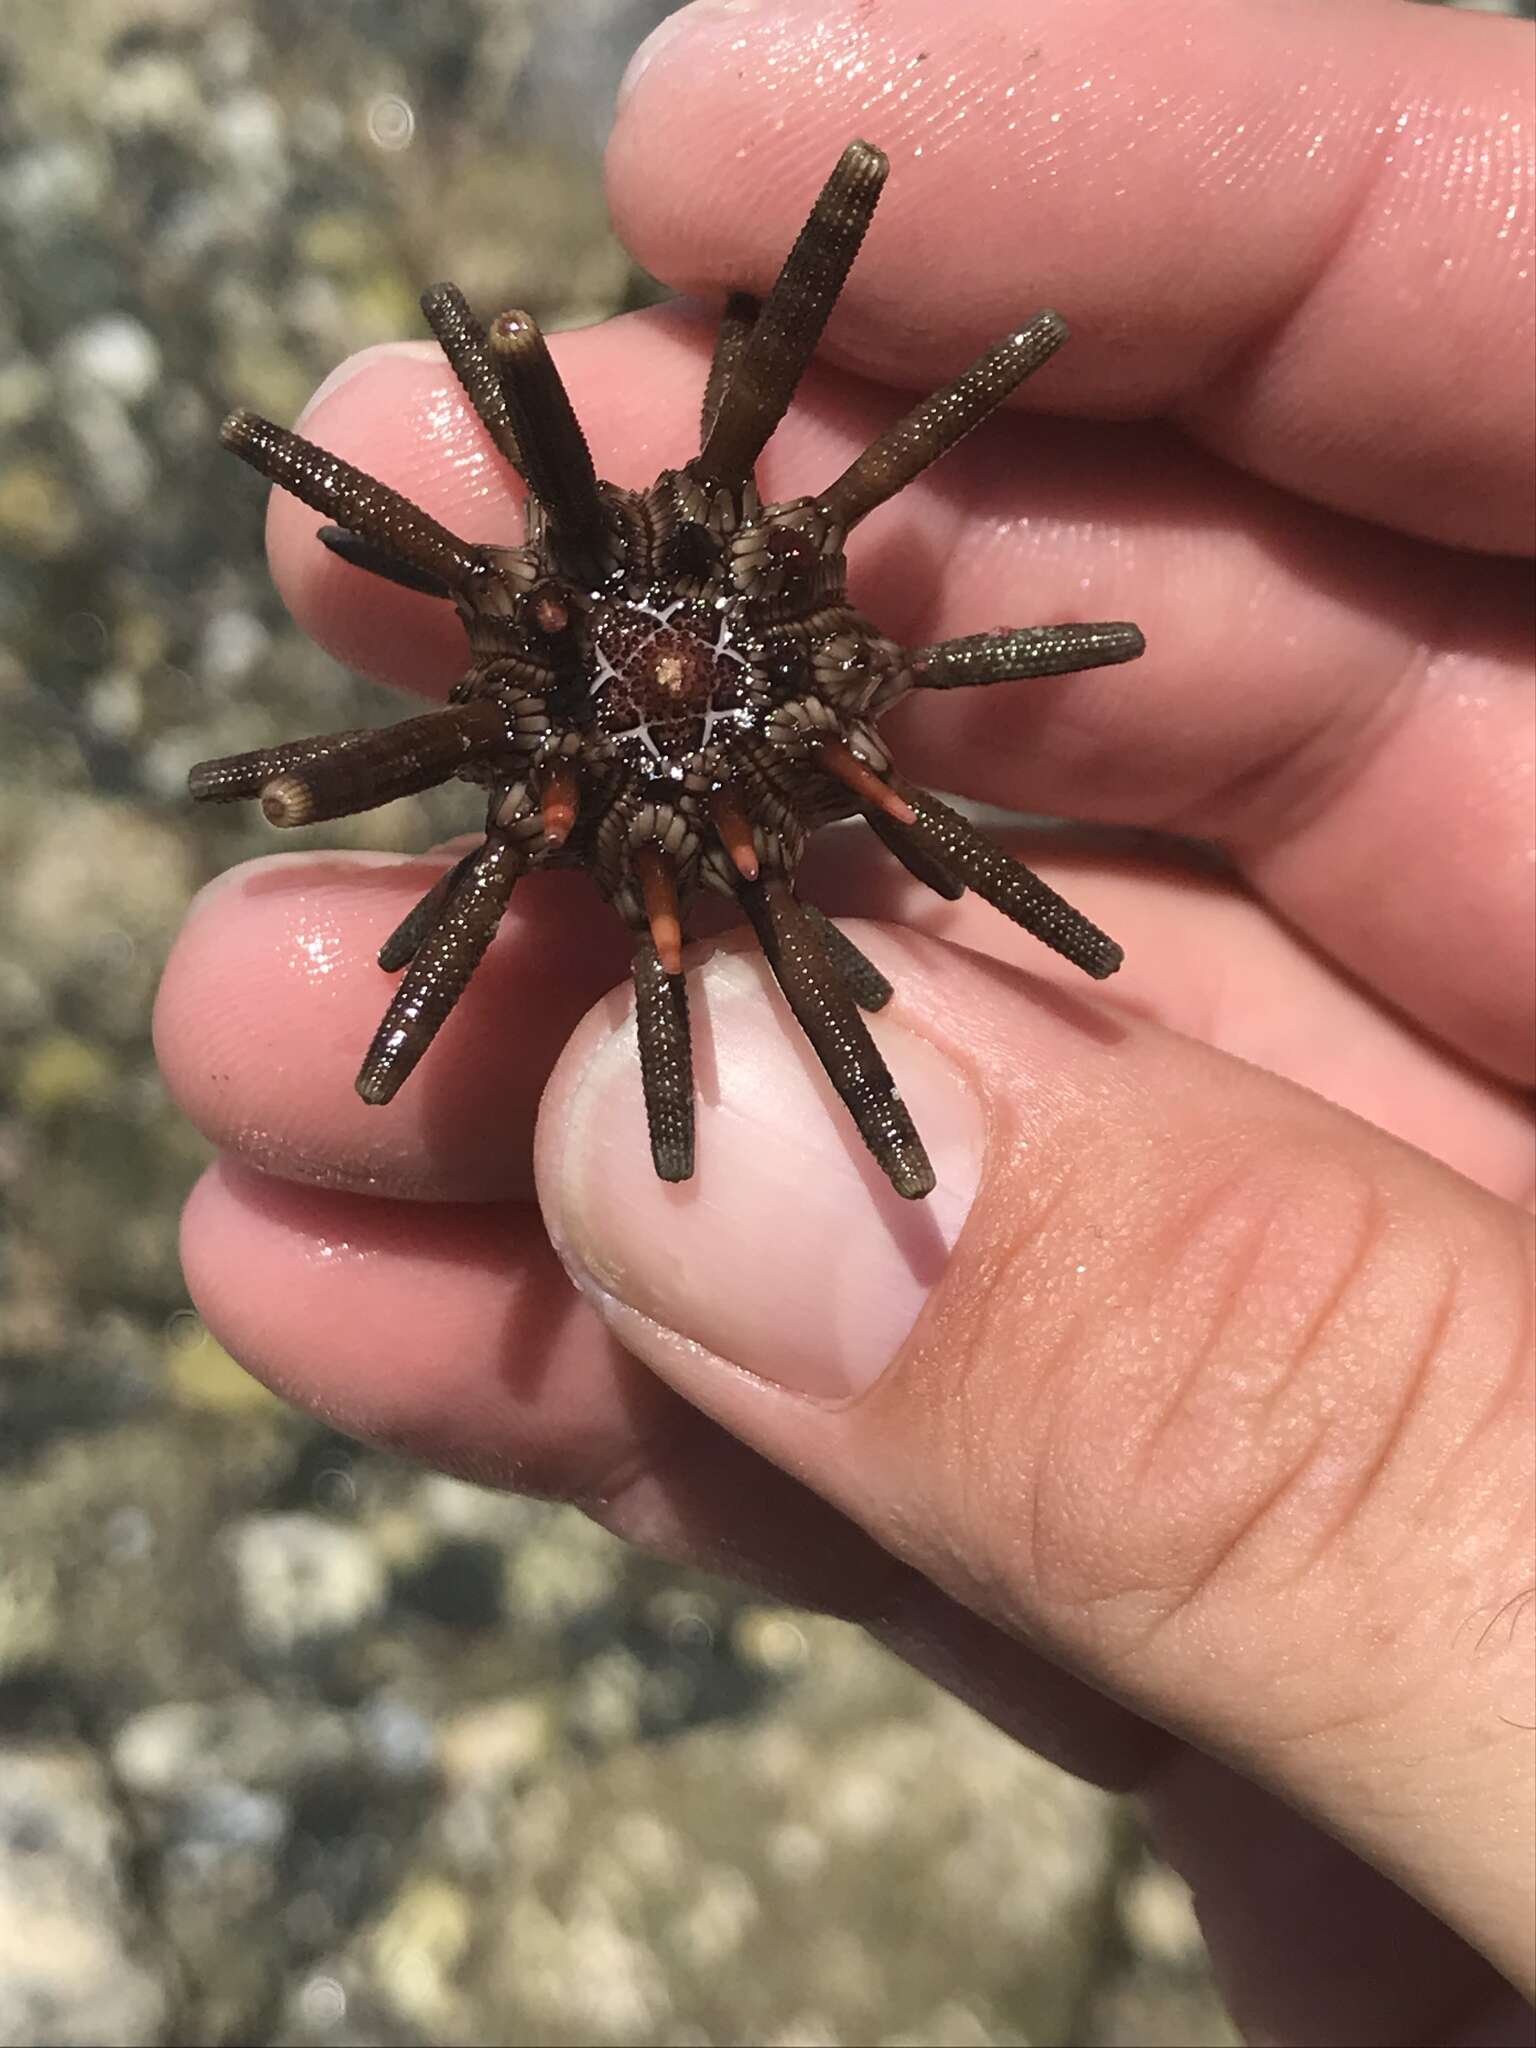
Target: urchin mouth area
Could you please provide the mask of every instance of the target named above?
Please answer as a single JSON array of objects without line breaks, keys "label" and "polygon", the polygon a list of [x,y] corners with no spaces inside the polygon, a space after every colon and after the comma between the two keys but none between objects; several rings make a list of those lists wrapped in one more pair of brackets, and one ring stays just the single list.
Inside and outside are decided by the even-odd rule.
[{"label": "urchin mouth area", "polygon": [[695,1164],[694,1091],[683,951],[690,902],[706,884],[738,901],[790,1006],[865,1142],[900,1196],[919,1200],[934,1187],[933,1170],[863,1015],[888,1003],[892,987],[838,927],[796,893],[795,877],[807,833],[835,818],[861,817],[916,878],[950,900],[971,889],[1095,979],[1117,970],[1121,949],[1021,863],[996,848],[959,812],[897,773],[873,726],[910,689],[987,685],[1134,660],[1145,645],[1136,626],[1116,621],[1011,629],[905,650],[883,636],[847,600],[843,546],[855,527],[981,422],[1067,338],[1059,316],[1043,312],[894,424],[818,495],[762,507],[754,464],[792,399],[858,251],[888,171],[881,152],[859,141],[845,149],[766,299],[734,295],[725,308],[704,397],[700,454],[639,495],[602,483],[542,334],[520,311],[483,327],[452,285],[432,287],[422,309],[492,443],[528,486],[528,538],[517,548],[466,543],[398,493],[303,438],[243,412],[226,423],[225,443],[269,479],[333,521],[319,537],[348,566],[456,607],[469,639],[470,666],[446,707],[375,731],[344,731],[197,765],[189,785],[198,801],[259,800],[270,823],[284,829],[350,814],[459,778],[488,791],[486,837],[437,881],[381,945],[379,965],[401,978],[356,1081],[365,1102],[392,1101],[465,991],[521,879],[540,868],[583,866],[631,928],[640,1061],[654,1167],[664,1181],[687,1180]]}]

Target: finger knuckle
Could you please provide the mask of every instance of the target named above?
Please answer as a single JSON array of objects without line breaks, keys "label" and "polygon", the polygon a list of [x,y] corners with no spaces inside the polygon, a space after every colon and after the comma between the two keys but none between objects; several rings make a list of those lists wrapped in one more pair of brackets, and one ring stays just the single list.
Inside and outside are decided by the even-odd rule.
[{"label": "finger knuckle", "polygon": [[1412,1624],[1420,1607],[1387,1591],[1393,1560],[1413,1530],[1473,1519],[1491,1491],[1477,1446],[1488,1452],[1490,1419],[1509,1410],[1527,1350],[1521,1285],[1500,1247],[1341,1147],[1253,1132],[1241,1143],[1182,1162],[1177,1187],[1132,1197],[1092,1293],[1071,1316],[1045,1317],[1030,1339],[1030,1369],[1012,1391],[1026,1457],[994,1461],[994,1481],[1013,1495],[1013,1553],[1004,1570],[1028,1569],[1037,1593],[1135,1641],[1239,1612],[1248,1622],[1306,1588],[1326,1594],[1340,1625],[1379,1641]]}]

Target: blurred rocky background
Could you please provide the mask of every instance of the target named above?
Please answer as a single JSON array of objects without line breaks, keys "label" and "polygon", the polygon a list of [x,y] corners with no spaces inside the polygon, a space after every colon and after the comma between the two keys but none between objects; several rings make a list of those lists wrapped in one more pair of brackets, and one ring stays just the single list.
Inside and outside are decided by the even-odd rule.
[{"label": "blurred rocky background", "polygon": [[[300,638],[272,596],[261,551],[262,491],[216,445],[216,421],[237,400],[290,419],[326,370],[357,345],[419,330],[418,287],[448,274],[482,304],[523,303],[551,326],[585,323],[653,295],[607,230],[598,167],[618,73],[666,0],[5,0],[0,16],[0,1547],[0,2044],[1216,2043],[1230,2040],[1181,1886],[1146,1857],[1130,1812],[1029,1757],[846,1629],[626,1552],[571,1513],[478,1491],[357,1447],[284,1410],[220,1351],[189,1310],[176,1263],[176,1211],[204,1155],[157,1085],[146,1029],[157,969],[196,886],[269,841],[247,810],[193,811],[182,790],[192,760],[300,732],[376,722],[381,702]],[[416,848],[464,823],[451,799],[406,802],[323,833],[343,844]]]}]

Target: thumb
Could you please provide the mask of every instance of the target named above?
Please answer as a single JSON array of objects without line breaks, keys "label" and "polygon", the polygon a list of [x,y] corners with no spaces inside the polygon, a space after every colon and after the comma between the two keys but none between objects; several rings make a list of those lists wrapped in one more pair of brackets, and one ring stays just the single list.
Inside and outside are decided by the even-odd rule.
[{"label": "thumb", "polygon": [[718,950],[691,978],[700,1119],[695,1180],[667,1188],[652,1174],[631,1018],[621,996],[591,1012],[554,1073],[541,1112],[536,1166],[545,1214],[567,1267],[624,1342],[688,1400],[837,1506],[953,1597],[1291,1799],[1422,1898],[1513,1975],[1530,1973],[1531,1879],[1519,1785],[1530,1694],[1513,1663],[1530,1632],[1532,1476],[1528,1232],[1521,1212],[1309,1093],[1138,1018],[1056,994],[996,963],[915,935],[856,926],[858,939],[899,990],[875,1033],[934,1162],[939,1184],[926,1203],[902,1203],[867,1157],[754,955]]}]

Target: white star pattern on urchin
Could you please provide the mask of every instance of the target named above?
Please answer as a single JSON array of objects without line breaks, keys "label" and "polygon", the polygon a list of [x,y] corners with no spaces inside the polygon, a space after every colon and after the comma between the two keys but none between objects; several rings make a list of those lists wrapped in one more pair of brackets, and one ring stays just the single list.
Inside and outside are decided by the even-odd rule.
[{"label": "white star pattern on urchin", "polygon": [[[718,625],[717,637],[708,650],[717,663],[727,659],[743,669],[750,667],[746,657],[732,647],[726,600],[715,600]],[[712,701],[698,716],[703,729],[699,750],[709,747],[716,727],[722,724],[741,726],[749,721],[751,713],[744,707],[726,711],[715,710]],[[657,627],[666,627],[680,609],[698,610],[698,601],[682,597],[659,608],[637,600],[625,600],[622,609],[652,619]],[[599,640],[594,642],[592,652],[597,668],[589,687],[591,696],[598,698],[610,682],[625,687],[625,680],[613,666]],[[653,759],[662,764],[669,759],[656,744],[650,732],[650,721],[642,719],[635,726],[607,736],[615,744],[637,738]]]}]

